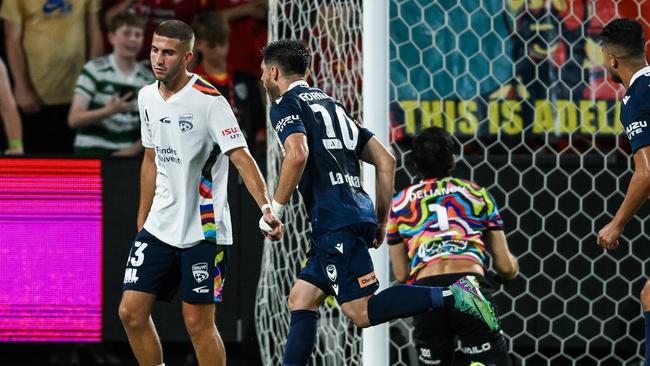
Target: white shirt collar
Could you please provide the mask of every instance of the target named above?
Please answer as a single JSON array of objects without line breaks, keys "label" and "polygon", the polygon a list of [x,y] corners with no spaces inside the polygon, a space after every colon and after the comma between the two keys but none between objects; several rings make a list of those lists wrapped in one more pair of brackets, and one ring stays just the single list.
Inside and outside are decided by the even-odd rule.
[{"label": "white shirt collar", "polygon": [[636,72],[632,77],[630,81],[629,87],[631,87],[636,79],[638,79],[641,75],[650,73],[650,66],[645,66],[645,67]]},{"label": "white shirt collar", "polygon": [[[297,80],[290,84],[285,94],[292,89],[299,86],[309,87],[308,83],[304,80]],[[275,100],[276,104],[280,103],[284,94]]]}]

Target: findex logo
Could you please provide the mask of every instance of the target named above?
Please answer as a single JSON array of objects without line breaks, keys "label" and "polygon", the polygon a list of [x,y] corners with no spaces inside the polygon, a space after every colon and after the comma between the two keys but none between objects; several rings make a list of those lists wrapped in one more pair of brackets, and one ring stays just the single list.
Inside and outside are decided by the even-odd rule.
[{"label": "findex logo", "polygon": [[222,130],[222,135],[225,136],[229,136],[229,135],[238,133],[241,131],[239,127],[233,127],[229,128]]}]

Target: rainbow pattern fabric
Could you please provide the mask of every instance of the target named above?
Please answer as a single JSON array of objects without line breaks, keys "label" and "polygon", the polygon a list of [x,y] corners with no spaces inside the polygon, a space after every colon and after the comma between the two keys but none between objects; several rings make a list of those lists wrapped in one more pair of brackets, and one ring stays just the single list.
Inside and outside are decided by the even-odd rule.
[{"label": "rainbow pattern fabric", "polygon": [[418,272],[426,266],[444,259],[467,259],[472,260],[485,267],[486,263],[485,244],[482,237],[486,230],[502,230],[503,223],[494,200],[487,190],[470,181],[451,177],[439,179],[427,179],[406,188],[394,196],[387,228],[387,240],[390,245],[403,244],[407,246],[410,263],[410,272],[407,283],[414,283]]},{"label": "rainbow pattern fabric", "polygon": [[199,186],[200,202],[200,210],[202,229],[203,229],[205,240],[212,242],[216,242],[216,233],[215,214],[212,199],[212,184],[211,180],[202,175]]}]

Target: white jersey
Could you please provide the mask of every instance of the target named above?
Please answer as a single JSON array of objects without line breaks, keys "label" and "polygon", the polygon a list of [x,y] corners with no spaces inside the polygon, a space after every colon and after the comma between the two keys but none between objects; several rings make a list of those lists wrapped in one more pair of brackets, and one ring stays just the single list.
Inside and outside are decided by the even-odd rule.
[{"label": "white jersey", "polygon": [[233,149],[247,146],[236,119],[226,99],[210,84],[194,74],[186,86],[166,100],[159,94],[158,81],[145,87],[139,93],[138,102],[141,121],[142,143],[144,147],[155,149],[157,172],[155,193],[151,209],[144,225],[145,229],[162,241],[173,246],[183,248],[190,247],[203,240],[224,244],[232,244],[232,233],[229,208],[227,201],[227,189],[229,161],[225,153]]}]

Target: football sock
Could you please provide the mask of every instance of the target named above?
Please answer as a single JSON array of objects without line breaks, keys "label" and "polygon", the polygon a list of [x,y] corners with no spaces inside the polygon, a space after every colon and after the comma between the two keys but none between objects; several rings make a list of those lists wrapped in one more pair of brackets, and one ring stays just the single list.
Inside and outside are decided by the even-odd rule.
[{"label": "football sock", "polygon": [[317,311],[307,310],[296,310],[291,312],[290,327],[285,347],[283,366],[306,366],[315,346],[319,315]]},{"label": "football sock", "polygon": [[379,292],[369,299],[368,304],[368,317],[371,325],[377,325],[398,318],[408,317],[431,309],[447,306],[453,306],[453,296],[449,290],[445,287],[435,287],[408,285],[400,284],[388,288]]}]

